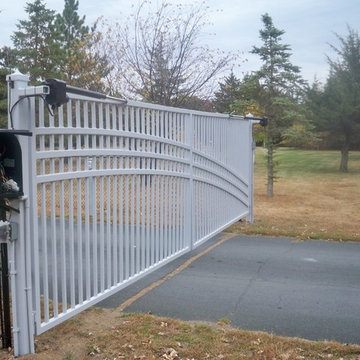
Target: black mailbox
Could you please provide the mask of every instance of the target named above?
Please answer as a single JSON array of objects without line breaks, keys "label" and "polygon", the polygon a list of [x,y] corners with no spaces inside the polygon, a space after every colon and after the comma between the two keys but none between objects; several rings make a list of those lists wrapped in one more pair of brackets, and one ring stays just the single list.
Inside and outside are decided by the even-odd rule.
[{"label": "black mailbox", "polygon": [[26,131],[6,130],[0,130],[0,172],[1,176],[0,181],[0,198],[17,198],[23,195],[22,163],[22,154],[20,145],[16,135],[22,135],[31,136],[31,133]]}]

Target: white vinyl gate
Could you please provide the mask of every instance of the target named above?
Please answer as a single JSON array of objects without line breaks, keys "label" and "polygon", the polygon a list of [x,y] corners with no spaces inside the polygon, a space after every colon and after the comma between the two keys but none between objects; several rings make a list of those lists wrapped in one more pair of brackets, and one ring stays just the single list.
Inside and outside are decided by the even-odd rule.
[{"label": "white vinyl gate", "polygon": [[30,131],[33,136],[18,136],[22,152],[23,181],[22,188],[24,196],[11,202],[11,206],[20,210],[11,214],[11,222],[18,225],[17,236],[8,243],[13,309],[13,323],[15,355],[34,352],[33,337],[60,323],[123,288],[136,280],[202,243],[241,218],[252,219],[252,190],[253,176],[252,121],[240,117],[161,106],[103,96],[68,94],[70,101],[50,114],[41,95],[49,92],[46,86],[28,87],[28,77],[21,74],[8,75],[9,86],[10,128]]}]

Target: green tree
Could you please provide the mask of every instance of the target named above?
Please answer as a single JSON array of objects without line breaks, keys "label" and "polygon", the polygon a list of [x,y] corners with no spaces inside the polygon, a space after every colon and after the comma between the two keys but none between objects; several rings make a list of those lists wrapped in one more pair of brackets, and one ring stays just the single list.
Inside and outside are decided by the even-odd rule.
[{"label": "green tree", "polygon": [[83,47],[89,43],[89,27],[85,25],[85,16],[80,18],[78,11],[79,2],[75,0],[65,0],[62,14],[57,14],[55,24],[56,33],[58,34],[61,47],[65,55],[61,67],[62,78],[66,81],[71,83],[73,79],[79,78],[79,73],[76,73],[76,66],[73,66],[72,62],[80,56],[83,55]]},{"label": "green tree", "polygon": [[267,164],[267,196],[271,198],[274,194],[273,186],[275,177],[274,168],[275,166],[273,156],[276,145],[280,143],[285,130],[291,126],[299,114],[297,106],[297,102],[300,96],[302,86],[304,83],[299,75],[300,71],[299,67],[293,65],[289,59],[291,55],[290,50],[290,46],[281,43],[281,37],[285,32],[276,28],[273,23],[272,19],[267,13],[261,16],[264,27],[260,32],[260,38],[263,43],[260,47],[254,46],[251,52],[259,56],[262,62],[262,67],[254,74],[258,81],[254,96],[259,106],[265,113],[270,118],[266,130]]},{"label": "green tree", "polygon": [[335,59],[328,58],[330,69],[330,74],[325,85],[322,111],[326,118],[326,124],[328,128],[332,133],[336,132],[340,136],[342,141],[341,151],[340,172],[348,172],[348,166],[349,152],[352,145],[355,141],[359,142],[360,136],[360,38],[358,33],[349,27],[347,37],[336,35],[340,43],[340,47],[331,46],[339,58]]},{"label": "green tree", "polygon": [[7,128],[7,103],[8,105],[7,96],[7,88],[6,75],[10,74],[15,68],[16,59],[14,50],[9,47],[5,46],[0,49],[0,128]]},{"label": "green tree", "polygon": [[68,84],[97,91],[105,91],[104,78],[108,76],[111,69],[106,56],[101,53],[100,42],[102,35],[96,29],[96,24],[90,29],[85,23],[85,16],[80,17],[78,13],[79,0],[65,0],[62,14],[57,14],[55,25],[56,32],[59,36],[61,48],[65,55],[61,66],[61,70],[59,77],[66,81]]},{"label": "green tree", "polygon": [[215,92],[215,96],[214,103],[216,111],[223,113],[229,113],[233,111],[233,105],[240,97],[240,87],[241,83],[239,79],[238,80],[232,71],[229,76],[225,77],[224,82],[219,82],[219,91]]},{"label": "green tree", "polygon": [[308,108],[306,103],[301,103],[298,108],[296,112],[296,116],[294,121],[292,125],[283,132],[282,137],[281,144],[285,146],[299,148],[303,148],[307,149],[317,147],[321,140],[320,136],[316,132],[316,128],[313,122],[313,116],[312,112]]},{"label": "green tree", "polygon": [[85,25],[85,15],[80,18],[78,11],[79,1],[75,0],[65,0],[64,7],[62,14],[57,14],[55,24],[56,29],[59,34],[60,40],[62,44],[62,47],[66,50],[67,54],[71,53],[74,41],[80,41],[84,40],[89,33],[89,27]]},{"label": "green tree", "polygon": [[5,69],[9,73],[15,69],[17,61],[16,57],[16,53],[15,49],[12,48],[7,46],[4,46],[4,47],[0,49],[0,67],[1,69]]},{"label": "green tree", "polygon": [[260,96],[262,89],[258,77],[253,75],[246,74],[242,79],[238,81],[238,86],[236,92],[236,98],[230,106],[230,110],[240,115],[245,115],[249,113],[255,116],[261,116],[264,114],[264,110],[260,108],[259,101]]},{"label": "green tree", "polygon": [[99,91],[105,91],[103,78],[109,74],[110,68],[106,59],[101,53],[99,45],[101,34],[96,31],[96,25],[90,32],[89,27],[85,25],[85,16],[80,17],[78,13],[79,0],[65,0],[62,13],[56,15],[55,11],[47,9],[42,0],[36,0],[32,3],[26,3],[25,10],[28,15],[28,20],[19,20],[18,29],[12,38],[17,51],[17,65],[20,71],[30,73],[32,80],[36,80],[40,76],[44,78],[54,77],[64,80],[69,84]]},{"label": "green tree", "polygon": [[85,36],[84,40],[74,40],[73,49],[68,59],[65,69],[67,76],[65,79],[71,85],[88,89],[100,92],[104,92],[109,87],[105,85],[105,79],[109,76],[111,69],[107,56],[101,54],[100,44],[102,37],[101,33],[93,30],[91,33]]},{"label": "green tree", "polygon": [[[250,74],[246,74],[239,82],[239,86],[237,92],[237,98],[230,107],[232,111],[236,114],[245,116],[246,115],[251,114],[254,116],[259,117],[264,116],[265,112],[264,109],[262,109],[258,100],[262,91],[262,89],[259,80],[256,76]],[[254,132],[254,142],[265,144],[265,128],[259,125],[255,125],[253,130]]]},{"label": "green tree", "polygon": [[200,111],[213,112],[214,108],[213,104],[211,100],[207,98],[202,98],[195,96],[190,97],[184,98],[182,103],[180,107],[188,109],[198,110]]},{"label": "green tree", "polygon": [[7,87],[6,76],[8,73],[5,69],[1,68],[0,71],[0,128],[6,128],[7,126]]},{"label": "green tree", "polygon": [[25,10],[28,16],[28,20],[20,20],[17,25],[18,31],[14,32],[12,38],[14,46],[17,50],[17,66],[21,72],[30,72],[30,80],[35,80],[41,77],[52,77],[56,76],[58,70],[64,55],[60,48],[59,35],[56,31],[54,26],[55,12],[46,8],[46,4],[41,0],[36,0],[32,3],[26,3]]}]

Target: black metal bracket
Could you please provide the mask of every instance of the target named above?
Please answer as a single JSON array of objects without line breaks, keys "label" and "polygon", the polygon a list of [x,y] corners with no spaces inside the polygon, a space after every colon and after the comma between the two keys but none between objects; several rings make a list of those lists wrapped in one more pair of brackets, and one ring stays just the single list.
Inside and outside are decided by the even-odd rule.
[{"label": "black metal bracket", "polygon": [[[62,105],[68,102],[70,98],[65,94],[70,93],[89,97],[97,99],[116,99],[105,94],[98,92],[67,85],[65,82],[60,80],[51,78],[52,79],[46,79],[43,83],[43,85],[47,85],[50,89],[50,94],[46,95],[45,99],[48,105],[50,105],[53,109]],[[121,100],[121,102],[126,103],[126,100]]]},{"label": "black metal bracket", "polygon": [[10,134],[24,136],[30,136],[34,135],[28,130],[24,130],[6,129],[0,129],[0,134],[2,133],[6,134]]},{"label": "black metal bracket", "polygon": [[243,117],[248,120],[255,120],[259,121],[260,125],[264,127],[267,126],[268,122],[268,117],[258,117],[248,116]]}]

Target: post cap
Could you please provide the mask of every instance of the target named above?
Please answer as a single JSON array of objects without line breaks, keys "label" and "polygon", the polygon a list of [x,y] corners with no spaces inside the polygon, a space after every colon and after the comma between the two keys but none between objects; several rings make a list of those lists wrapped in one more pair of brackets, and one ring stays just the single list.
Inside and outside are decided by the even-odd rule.
[{"label": "post cap", "polygon": [[10,81],[21,81],[28,82],[30,80],[30,76],[27,74],[23,74],[17,70],[15,72],[6,76],[6,80],[9,82]]}]

